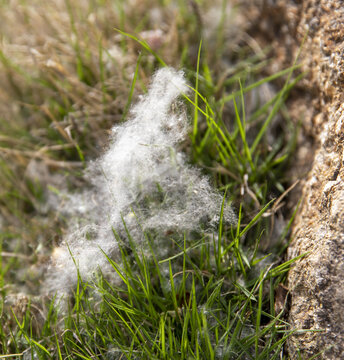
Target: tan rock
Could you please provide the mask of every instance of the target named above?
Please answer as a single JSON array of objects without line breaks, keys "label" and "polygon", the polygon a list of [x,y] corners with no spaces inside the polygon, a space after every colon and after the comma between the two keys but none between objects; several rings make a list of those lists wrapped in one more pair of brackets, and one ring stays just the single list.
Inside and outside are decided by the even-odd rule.
[{"label": "tan rock", "polygon": [[307,168],[307,164],[313,164],[303,182],[301,207],[294,224],[292,235],[293,240],[288,251],[288,259],[308,251],[308,255],[296,263],[289,273],[288,286],[291,291],[291,306],[289,316],[289,321],[294,329],[308,329],[312,331],[296,333],[289,339],[287,348],[291,359],[299,359],[298,350],[303,359],[307,359],[319,352],[322,359],[344,359],[344,164],[344,1],[336,0],[271,1],[267,0],[241,1],[246,6],[245,11],[248,21],[248,31],[262,45],[270,43],[275,50],[274,71],[286,66],[290,66],[304,38],[301,58],[308,75],[301,85],[300,97],[291,106],[293,112],[305,108],[302,129],[302,136],[293,174],[298,178]]}]

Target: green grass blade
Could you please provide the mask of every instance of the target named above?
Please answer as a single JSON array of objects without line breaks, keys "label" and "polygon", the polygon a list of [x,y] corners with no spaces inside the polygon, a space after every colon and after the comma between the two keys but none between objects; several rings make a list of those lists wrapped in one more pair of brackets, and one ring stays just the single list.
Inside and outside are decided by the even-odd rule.
[{"label": "green grass blade", "polygon": [[142,54],[140,54],[137,61],[134,74],[132,81],[128,98],[127,102],[124,109],[122,117],[121,122],[125,121],[131,104],[134,92],[137,79],[138,75],[139,68],[142,57]]},{"label": "green grass blade", "polygon": [[129,38],[130,38],[138,43],[146,50],[154,56],[160,64],[164,67],[168,66],[167,65],[153,49],[151,49],[151,48],[146,41],[142,40],[131,34],[125,32],[119,29],[115,28],[114,29],[114,30],[123,35]]},{"label": "green grass blade", "polygon": [[194,144],[196,143],[196,139],[198,131],[198,93],[199,73],[199,69],[201,54],[202,44],[202,40],[201,40],[199,45],[197,61],[196,75],[195,90],[195,99],[194,104],[195,102],[194,113],[193,130],[192,143]]}]

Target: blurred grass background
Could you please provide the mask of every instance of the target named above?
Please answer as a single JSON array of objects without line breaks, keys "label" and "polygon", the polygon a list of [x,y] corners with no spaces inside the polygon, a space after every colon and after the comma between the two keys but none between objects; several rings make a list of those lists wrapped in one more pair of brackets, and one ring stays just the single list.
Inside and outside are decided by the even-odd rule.
[{"label": "blurred grass background", "polygon": [[[168,65],[195,71],[199,41],[203,38],[203,62],[212,65],[208,78],[212,91],[216,90],[216,97],[221,95],[226,77],[238,72],[249,73],[250,69],[256,70],[257,64],[264,54],[254,55],[250,46],[238,47],[245,37],[235,25],[235,12],[226,1],[222,2],[117,1],[2,1],[0,29],[1,38],[0,57],[0,204],[2,231],[2,251],[8,253],[3,262],[12,264],[6,272],[10,279],[15,279],[17,290],[37,294],[37,281],[41,276],[40,263],[45,260],[59,237],[57,214],[51,213],[46,205],[48,187],[58,188],[62,183],[69,187],[79,186],[79,176],[86,158],[91,159],[100,154],[106,145],[107,133],[111,126],[123,120],[133,98],[128,98],[139,53],[143,50],[137,43],[119,34],[113,28],[120,28],[129,33],[137,34],[158,52]],[[154,57],[148,53],[143,52],[138,79],[132,92],[133,97],[144,90],[154,69],[159,65]],[[20,261],[8,254],[19,252],[24,257]],[[250,54],[256,58],[244,60],[245,54]]]}]

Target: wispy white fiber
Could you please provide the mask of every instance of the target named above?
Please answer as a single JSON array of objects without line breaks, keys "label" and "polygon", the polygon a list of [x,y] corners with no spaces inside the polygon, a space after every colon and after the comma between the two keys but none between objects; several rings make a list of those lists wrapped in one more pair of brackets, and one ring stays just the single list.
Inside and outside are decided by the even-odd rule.
[{"label": "wispy white fiber", "polygon": [[[109,264],[101,250],[113,257],[117,256],[117,243],[113,234],[113,228],[125,239],[126,235],[123,224],[124,222],[135,242],[144,241],[143,231],[153,230],[159,235],[159,239],[169,233],[180,234],[190,231],[198,231],[216,226],[219,218],[223,198],[210,184],[208,179],[196,168],[188,165],[184,155],[178,148],[178,144],[187,136],[189,124],[182,105],[176,100],[180,94],[189,92],[183,73],[169,68],[164,68],[155,73],[148,93],[131,109],[130,118],[125,124],[113,127],[109,148],[102,157],[88,165],[85,176],[91,184],[90,189],[75,195],[69,195],[62,211],[71,218],[69,231],[60,247],[54,250],[47,283],[49,290],[64,293],[77,282],[76,262],[82,278],[87,279],[100,267],[105,272]],[[224,222],[231,223],[235,222],[235,216],[227,204],[224,209]],[[166,240],[159,245],[162,249],[166,244]]]}]

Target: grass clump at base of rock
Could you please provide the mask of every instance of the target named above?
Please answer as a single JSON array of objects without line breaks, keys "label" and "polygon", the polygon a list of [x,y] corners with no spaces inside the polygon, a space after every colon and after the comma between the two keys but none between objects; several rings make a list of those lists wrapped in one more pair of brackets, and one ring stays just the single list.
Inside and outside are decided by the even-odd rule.
[{"label": "grass clump at base of rock", "polygon": [[[40,9],[23,4],[16,10],[0,5],[17,16],[27,16],[31,28],[36,29],[32,19],[40,18],[51,42],[44,45],[37,36],[31,44],[32,62],[11,56],[11,51],[19,51],[18,43],[28,41],[23,37],[6,38],[1,50],[1,60],[10,89],[1,102],[3,110],[10,99],[13,106],[1,115],[0,139],[1,145],[1,213],[2,219],[1,246],[1,314],[0,337],[2,353],[19,358],[142,359],[217,359],[270,359],[283,357],[283,344],[292,331],[284,319],[284,304],[275,305],[275,293],[292,262],[283,263],[281,258],[291,222],[283,218],[282,199],[289,185],[284,173],[295,143],[296,127],[289,119],[285,100],[300,76],[292,77],[296,66],[269,77],[261,75],[268,62],[264,53],[253,53],[246,47],[239,47],[242,34],[238,31],[233,54],[229,58],[227,42],[232,31],[226,27],[224,10],[218,20],[218,25],[211,32],[200,19],[211,7],[208,3],[190,13],[182,2],[174,10],[178,15],[176,24],[168,17],[169,5],[155,4],[166,20],[162,32],[148,32],[153,20],[149,17],[134,27],[138,11],[119,3],[121,11],[113,11],[106,2],[98,8],[73,7],[66,1],[63,20],[56,36],[55,16],[52,22],[40,17]],[[183,101],[191,127],[190,136],[179,145],[193,164],[199,166],[223,194],[223,205],[219,204],[217,226],[212,230],[178,233],[167,231],[142,230],[138,244],[123,220],[126,238],[114,227],[111,235],[118,244],[118,255],[102,254],[110,269],[105,275],[97,271],[92,278],[83,279],[75,262],[76,284],[73,295],[66,299],[64,313],[58,311],[60,298],[50,303],[37,297],[51,251],[67,232],[67,222],[62,214],[56,214],[62,191],[73,191],[87,185],[81,173],[86,161],[102,153],[109,126],[127,119],[138,92],[146,92],[147,79],[164,62],[183,69],[192,88]],[[238,215],[237,224],[230,226],[222,221],[224,205],[229,201]],[[201,23],[204,39],[202,43],[196,29]],[[164,35],[177,40],[170,48]],[[34,297],[23,295],[21,304],[16,296],[20,292]],[[211,43],[215,37],[217,46],[214,53]],[[114,31],[115,26],[127,31]]]}]

